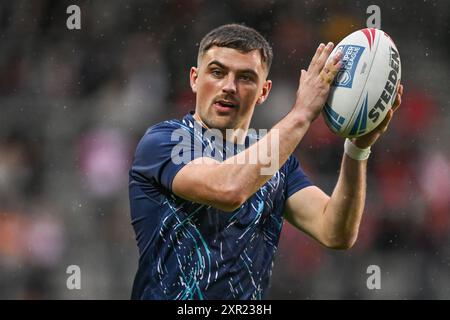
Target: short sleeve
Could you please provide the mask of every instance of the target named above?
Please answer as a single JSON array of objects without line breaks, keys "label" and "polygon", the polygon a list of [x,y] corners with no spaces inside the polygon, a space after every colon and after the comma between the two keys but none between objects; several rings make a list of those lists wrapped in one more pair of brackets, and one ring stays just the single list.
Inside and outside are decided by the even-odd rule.
[{"label": "short sleeve", "polygon": [[301,167],[299,162],[295,156],[291,155],[288,160],[287,167],[287,182],[286,195],[286,199],[288,198],[296,192],[306,187],[313,185]]},{"label": "short sleeve", "polygon": [[150,180],[154,179],[160,184],[169,190],[172,190],[172,183],[175,176],[184,166],[196,157],[193,148],[192,137],[192,133],[187,129],[182,128],[173,124],[168,124],[164,123],[149,129],[138,144],[131,170],[132,174],[140,176]]}]

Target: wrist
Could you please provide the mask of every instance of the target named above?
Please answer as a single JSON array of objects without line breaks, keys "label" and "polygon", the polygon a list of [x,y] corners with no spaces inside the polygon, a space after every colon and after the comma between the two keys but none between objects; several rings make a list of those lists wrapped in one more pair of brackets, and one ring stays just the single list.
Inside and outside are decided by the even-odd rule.
[{"label": "wrist", "polygon": [[347,138],[345,141],[344,146],[344,152],[351,158],[355,160],[361,161],[366,160],[368,159],[371,152],[371,148],[370,146],[366,148],[361,148],[355,145],[351,140]]},{"label": "wrist", "polygon": [[371,145],[367,145],[367,141],[364,141],[364,139],[357,138],[353,138],[349,140],[357,147],[361,149],[371,148]]},{"label": "wrist", "polygon": [[294,110],[292,110],[291,113],[292,118],[295,123],[297,127],[309,127],[309,126],[312,122],[311,116],[310,116],[306,113],[302,111]]}]

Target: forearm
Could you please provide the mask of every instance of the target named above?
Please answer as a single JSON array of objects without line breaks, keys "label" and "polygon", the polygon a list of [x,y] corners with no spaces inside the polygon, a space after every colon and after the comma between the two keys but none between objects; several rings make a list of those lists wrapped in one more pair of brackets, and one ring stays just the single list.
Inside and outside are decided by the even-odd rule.
[{"label": "forearm", "polygon": [[[309,128],[310,124],[317,118],[322,110],[329,93],[331,80],[336,74],[340,67],[338,54],[327,63],[327,76],[321,74],[333,47],[332,42],[327,45],[321,44],[318,48],[307,70],[302,69],[295,102],[291,112],[276,125],[272,129],[266,136],[243,152],[220,163],[210,158],[204,158],[196,159],[180,170],[173,180],[173,190],[175,194],[189,200],[210,205],[227,211],[236,209],[267,182],[276,171],[283,165],[302,139]],[[273,150],[271,146],[277,146]]]},{"label": "forearm", "polygon": [[356,240],[364,208],[366,192],[366,178],[367,160],[362,161],[354,160],[344,154],[341,165],[341,169],[337,184],[325,209],[323,217],[323,231],[326,238],[331,247],[340,248],[347,248],[352,246]]},{"label": "forearm", "polygon": [[244,151],[224,161],[222,165],[224,170],[222,171],[248,198],[264,185],[273,175],[286,161],[293,152],[309,128],[310,122],[292,113],[290,113],[280,121],[262,138]]}]

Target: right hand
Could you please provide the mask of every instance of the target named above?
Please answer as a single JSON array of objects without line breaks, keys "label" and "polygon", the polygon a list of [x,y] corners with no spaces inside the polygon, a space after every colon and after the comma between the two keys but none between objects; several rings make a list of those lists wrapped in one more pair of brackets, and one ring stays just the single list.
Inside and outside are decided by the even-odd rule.
[{"label": "right hand", "polygon": [[343,53],[339,52],[327,63],[326,63],[333,49],[334,43],[330,42],[325,46],[322,42],[318,47],[314,56],[312,59],[307,71],[301,69],[301,75],[297,92],[296,101],[293,110],[307,120],[311,122],[316,119],[322,110],[328,97],[330,90],[330,86],[341,66],[340,60]]}]

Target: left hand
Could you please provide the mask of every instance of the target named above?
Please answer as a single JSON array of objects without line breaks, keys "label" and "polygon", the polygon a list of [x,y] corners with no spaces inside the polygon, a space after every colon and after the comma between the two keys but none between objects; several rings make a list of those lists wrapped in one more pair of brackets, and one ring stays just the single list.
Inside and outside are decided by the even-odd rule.
[{"label": "left hand", "polygon": [[352,142],[359,148],[365,149],[373,145],[384,132],[386,131],[395,111],[397,110],[401,103],[401,98],[403,94],[403,85],[400,84],[397,94],[396,98],[392,107],[387,113],[385,118],[374,130],[369,133],[364,135],[357,138],[352,138]]}]

